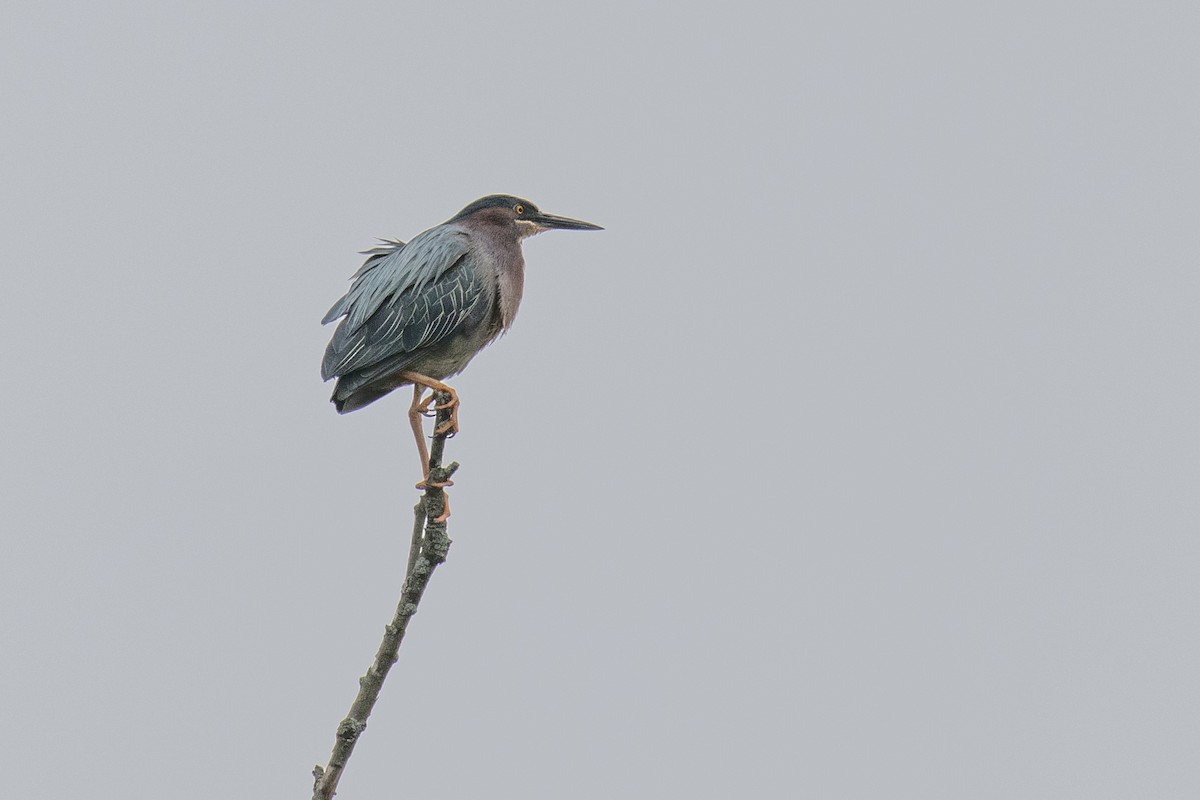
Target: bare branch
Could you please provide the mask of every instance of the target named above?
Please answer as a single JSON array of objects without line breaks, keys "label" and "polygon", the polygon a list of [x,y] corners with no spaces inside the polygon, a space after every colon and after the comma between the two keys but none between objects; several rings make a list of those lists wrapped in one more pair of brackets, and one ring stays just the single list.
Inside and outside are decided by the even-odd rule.
[{"label": "bare branch", "polygon": [[[409,622],[416,611],[430,579],[437,566],[445,561],[451,541],[447,534],[444,516],[448,503],[442,486],[459,467],[456,461],[443,468],[441,464],[447,436],[435,432],[450,419],[450,409],[438,410],[430,456],[429,477],[424,495],[414,508],[414,526],[408,564],[399,602],[372,664],[359,681],[360,688],[347,716],[338,726],[333,750],[328,765],[315,767],[313,800],[332,800],[349,758],[366,725],[389,670],[396,661]],[[438,393],[437,405],[449,405],[449,395]]]}]

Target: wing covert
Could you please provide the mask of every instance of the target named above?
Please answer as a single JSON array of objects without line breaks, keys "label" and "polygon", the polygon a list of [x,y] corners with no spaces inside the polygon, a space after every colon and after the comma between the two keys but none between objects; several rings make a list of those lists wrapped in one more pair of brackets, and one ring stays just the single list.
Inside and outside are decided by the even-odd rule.
[{"label": "wing covert", "polygon": [[469,252],[469,238],[466,232],[452,227],[440,226],[418,235],[406,245],[394,241],[368,252],[369,257],[356,274],[350,290],[330,310],[323,319],[323,325],[344,315],[353,331],[364,325],[390,298],[411,290],[420,291],[450,270]]}]

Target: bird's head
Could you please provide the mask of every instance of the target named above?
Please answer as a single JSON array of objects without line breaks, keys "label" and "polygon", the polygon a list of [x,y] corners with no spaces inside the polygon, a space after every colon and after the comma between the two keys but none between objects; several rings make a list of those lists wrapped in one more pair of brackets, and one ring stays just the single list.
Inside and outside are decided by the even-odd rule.
[{"label": "bird's head", "polygon": [[517,232],[518,238],[525,238],[549,229],[578,230],[604,230],[600,226],[578,220],[545,213],[541,211],[532,202],[510,195],[489,195],[473,202],[460,211],[448,222],[482,222],[504,226],[512,226]]}]

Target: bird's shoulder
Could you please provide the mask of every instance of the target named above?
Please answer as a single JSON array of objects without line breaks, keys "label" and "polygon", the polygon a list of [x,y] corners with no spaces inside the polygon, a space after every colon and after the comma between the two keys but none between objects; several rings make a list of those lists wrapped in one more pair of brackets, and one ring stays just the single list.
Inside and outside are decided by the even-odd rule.
[{"label": "bird's shoulder", "polygon": [[403,296],[422,293],[471,254],[470,233],[458,226],[447,224],[423,232],[404,245],[394,241],[366,252],[367,260],[355,275],[350,290],[326,314],[323,324],[345,315],[350,329],[357,329],[386,303]]},{"label": "bird's shoulder", "polygon": [[372,255],[364,265],[367,269],[359,278],[390,285],[402,290],[410,287],[420,289],[424,283],[435,279],[448,270],[470,252],[470,234],[456,226],[442,225],[419,234],[402,247],[389,248],[387,252]]}]

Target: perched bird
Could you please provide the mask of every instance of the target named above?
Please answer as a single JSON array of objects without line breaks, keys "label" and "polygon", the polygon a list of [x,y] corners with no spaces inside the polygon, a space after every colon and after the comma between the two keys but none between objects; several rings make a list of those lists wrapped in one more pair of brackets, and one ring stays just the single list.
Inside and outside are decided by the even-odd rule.
[{"label": "perched bird", "polygon": [[381,246],[363,253],[369,257],[355,275],[349,291],[325,315],[322,325],[342,318],[326,350],[321,367],[323,380],[338,379],[331,400],[340,414],[367,406],[400,386],[414,385],[414,398],[409,413],[424,475],[428,476],[428,454],[420,421],[434,397],[421,400],[425,388],[449,394],[450,421],[436,431],[442,435],[458,432],[458,395],[443,380],[461,372],[475,355],[512,325],[522,296],[524,278],[523,239],[549,229],[602,230],[598,225],[544,213],[529,201],[509,195],[489,195],[470,204],[446,222],[421,233],[407,243],[386,239]]}]

